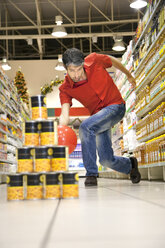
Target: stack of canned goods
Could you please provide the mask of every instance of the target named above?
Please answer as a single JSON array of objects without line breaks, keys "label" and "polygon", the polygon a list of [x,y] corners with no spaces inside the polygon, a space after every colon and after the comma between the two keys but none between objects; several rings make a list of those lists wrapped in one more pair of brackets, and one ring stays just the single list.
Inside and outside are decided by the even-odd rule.
[{"label": "stack of canned goods", "polygon": [[74,172],[67,172],[68,168],[68,146],[58,146],[57,124],[52,120],[47,120],[47,116],[46,99],[44,95],[37,96],[31,97],[32,120],[25,122],[24,135],[25,137],[24,146],[17,149],[17,174],[12,174],[7,176],[7,190],[8,200],[37,199],[45,199],[74,198],[78,198],[78,174]]},{"label": "stack of canned goods", "polygon": [[79,194],[78,189],[78,184],[79,180],[78,173],[74,172],[50,172],[48,173],[21,173],[11,174],[7,176],[7,199],[10,200],[28,200],[51,199],[57,199],[64,198],[62,199],[73,198],[78,198]]},{"label": "stack of canned goods", "polygon": [[68,170],[68,147],[64,146],[39,146],[37,147],[26,147],[18,148],[17,151],[17,172],[21,173],[24,172],[29,172],[29,173],[33,172],[37,172],[66,171]]},{"label": "stack of canned goods", "polygon": [[24,133],[25,140],[24,142],[25,146],[39,146],[52,145],[57,144],[57,124],[55,121],[51,120],[33,120],[25,122]]}]

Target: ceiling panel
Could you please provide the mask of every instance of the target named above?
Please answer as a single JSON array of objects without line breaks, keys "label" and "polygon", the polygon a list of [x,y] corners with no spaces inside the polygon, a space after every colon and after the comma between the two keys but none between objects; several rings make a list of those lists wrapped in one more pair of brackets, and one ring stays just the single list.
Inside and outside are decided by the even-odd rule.
[{"label": "ceiling panel", "polygon": [[[129,0],[48,0],[0,0],[0,8],[1,12],[0,19],[0,57],[6,56],[10,59],[48,59],[57,58],[59,53],[63,53],[66,49],[74,46],[80,49],[82,49],[85,54],[92,52],[107,53],[117,56],[121,56],[123,54],[112,51],[113,42],[114,44],[113,36],[121,32],[124,32],[123,39],[126,45],[128,45],[136,30],[138,21],[138,15],[137,11],[129,7]],[[61,15],[64,21],[63,25],[66,27],[68,34],[72,34],[72,38],[65,37],[67,38],[58,39],[51,36],[51,32],[55,23],[55,15]],[[98,37],[97,43],[93,44],[91,36],[95,33]],[[41,22],[41,27],[37,21],[37,9],[38,9]],[[30,38],[34,41],[32,45],[28,45],[27,39]],[[139,17],[143,15],[145,9],[139,12]],[[89,12],[91,16],[91,24],[89,17]],[[112,17],[115,22],[116,23],[111,22]],[[82,34],[80,38],[76,36]],[[37,40],[37,39],[41,41],[41,45]],[[126,23],[120,23],[121,20]],[[107,37],[101,37],[105,34]],[[20,35],[24,35],[22,39]]]}]

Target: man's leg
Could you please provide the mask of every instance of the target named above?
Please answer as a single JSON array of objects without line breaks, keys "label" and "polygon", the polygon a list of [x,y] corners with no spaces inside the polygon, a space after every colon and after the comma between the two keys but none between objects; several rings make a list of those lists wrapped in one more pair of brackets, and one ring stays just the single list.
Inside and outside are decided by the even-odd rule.
[{"label": "man's leg", "polygon": [[110,130],[108,130],[106,131],[101,133],[96,136],[97,149],[98,153],[99,159],[100,164],[105,167],[108,167],[114,170],[125,174],[129,174],[132,168],[130,159],[125,157],[115,156],[114,157],[114,152],[113,152],[111,139]]},{"label": "man's leg", "polygon": [[[104,132],[109,130],[113,125],[120,121],[123,117],[125,112],[125,108],[124,104],[119,104],[121,105],[112,105],[105,108],[100,111],[94,115],[90,117],[84,121],[83,122],[80,127],[79,132],[80,137],[82,146],[83,161],[87,172],[86,175],[87,177],[92,176],[96,177],[98,174],[98,168],[96,164],[96,136]],[[106,146],[106,143],[103,145]]]}]

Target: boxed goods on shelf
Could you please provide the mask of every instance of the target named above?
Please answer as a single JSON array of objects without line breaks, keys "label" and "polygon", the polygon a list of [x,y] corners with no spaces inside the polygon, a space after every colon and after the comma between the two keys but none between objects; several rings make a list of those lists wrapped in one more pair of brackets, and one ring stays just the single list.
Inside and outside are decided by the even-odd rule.
[{"label": "boxed goods on shelf", "polygon": [[147,164],[161,162],[165,161],[164,153],[165,145],[165,135],[162,135],[146,142],[146,157],[145,161]]},{"label": "boxed goods on shelf", "polygon": [[[158,100],[161,94],[164,94],[165,86],[165,68],[163,68],[156,76],[151,82],[150,85],[147,85],[137,93],[135,109],[136,113],[137,113],[147,107],[150,103],[150,102],[155,101],[156,97],[158,97]],[[160,101],[161,103],[161,100]]]},{"label": "boxed goods on shelf", "polygon": [[165,161],[165,134],[160,136],[159,136],[144,143],[142,143],[138,146],[137,147],[134,151],[134,155],[138,160],[139,166],[150,164],[154,163],[154,164],[158,163],[163,162]]},{"label": "boxed goods on shelf", "polygon": [[158,107],[151,112],[150,112],[142,119],[137,123],[136,127],[136,131],[137,139],[139,139],[153,133],[154,132],[160,130],[161,132],[163,126],[165,126],[165,117],[164,119],[165,113],[165,102],[162,102]]},{"label": "boxed goods on shelf", "polygon": [[137,159],[138,161],[138,165],[140,166],[145,164],[146,163],[145,159],[146,153],[145,155],[146,149],[145,151],[146,147],[145,149],[145,143],[141,143],[143,144],[139,144],[134,151],[133,154]]},{"label": "boxed goods on shelf", "polygon": [[136,130],[134,129],[129,129],[131,130],[127,131],[127,133],[123,135],[124,149],[124,150],[133,151],[137,146],[139,144],[136,137]]},{"label": "boxed goods on shelf", "polygon": [[153,80],[151,83],[150,88],[150,100],[154,99],[158,94],[165,89],[165,68],[163,68]]},{"label": "boxed goods on shelf", "polygon": [[[164,110],[165,78],[164,74],[165,72],[165,10],[165,1],[161,0],[157,0],[155,1],[149,1],[147,11],[142,20],[140,20],[135,37],[133,40],[132,49],[132,54],[129,58],[133,57],[133,74],[136,80],[136,90],[132,92],[127,80],[123,74],[118,72],[116,75],[116,83],[120,90],[123,97],[126,102],[126,114],[123,120],[123,126],[124,130],[123,139],[121,143],[124,144],[124,148],[123,152],[126,155],[132,154],[138,159],[138,165],[142,168],[147,168],[154,167],[153,173],[157,173],[156,167],[163,166],[163,169],[160,170],[163,175],[163,179],[165,180],[164,168],[165,163],[165,145],[164,141],[165,125],[165,108]],[[128,55],[126,52],[121,59],[123,63],[132,73],[131,61],[127,61]],[[131,125],[131,116],[128,115],[134,111],[136,115],[136,125]],[[150,180],[150,170],[141,170],[144,171],[144,177],[148,176]]]},{"label": "boxed goods on shelf", "polygon": [[145,87],[140,91],[139,92],[136,96],[135,107],[135,109],[136,113],[137,113],[143,109],[150,101],[150,89],[148,85]]},{"label": "boxed goods on shelf", "polygon": [[[164,8],[165,4],[164,1],[160,0],[158,1],[154,1],[150,2],[149,2],[147,10],[144,16],[143,15],[143,19],[140,20],[137,28],[135,38],[134,36],[135,49],[139,46],[141,41],[144,39],[144,36],[147,32],[147,38],[149,41],[149,45],[156,39],[157,35],[159,32],[163,27],[165,22],[164,13]],[[153,4],[153,2],[155,3],[156,2],[156,4]]]}]

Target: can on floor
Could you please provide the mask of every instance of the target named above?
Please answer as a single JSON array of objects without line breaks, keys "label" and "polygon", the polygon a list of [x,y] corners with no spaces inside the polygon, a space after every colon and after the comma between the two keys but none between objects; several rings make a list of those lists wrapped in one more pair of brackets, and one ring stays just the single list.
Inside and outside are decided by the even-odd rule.
[{"label": "can on floor", "polygon": [[32,174],[27,174],[26,177],[26,199],[29,200],[42,199],[43,197],[43,188],[42,177],[41,179],[42,175],[39,173],[30,173]]},{"label": "can on floor", "polygon": [[33,120],[42,119],[47,119],[47,112],[46,101],[46,97],[43,95],[38,95],[36,96],[32,96],[31,98],[31,102],[32,118]]},{"label": "can on floor", "polygon": [[79,177],[77,172],[65,172],[61,174],[63,175],[62,176],[63,180],[62,178],[63,183],[62,186],[62,197],[65,198],[78,198],[79,196],[79,184],[78,186],[79,181]]},{"label": "can on floor", "polygon": [[57,123],[55,121],[51,120],[40,121],[41,128],[40,141],[42,146],[53,145],[57,144]]},{"label": "can on floor", "polygon": [[40,147],[35,147],[35,152],[34,167],[34,171],[37,172],[49,172],[51,169],[51,158],[53,151],[51,147],[45,146],[38,146]]},{"label": "can on floor", "polygon": [[66,146],[54,146],[52,149],[53,153],[52,154],[52,163],[51,165],[52,171],[66,171],[68,168],[68,147]]},{"label": "can on floor", "polygon": [[34,121],[28,121],[26,122],[25,123],[25,128],[24,132],[25,134],[25,138],[24,145],[27,146],[39,146],[39,135],[38,126],[38,122]]},{"label": "can on floor", "polygon": [[28,147],[21,147],[23,148],[18,148],[17,151],[17,172],[21,173],[22,172],[33,172],[33,168],[34,154],[34,148]]},{"label": "can on floor", "polygon": [[10,200],[23,200],[24,198],[24,178],[23,174],[17,173],[15,174],[13,174],[7,175],[6,179],[7,187],[7,199]]},{"label": "can on floor", "polygon": [[42,175],[44,188],[44,198],[47,199],[57,199],[61,198],[61,185],[62,177],[61,173],[57,172],[49,172],[51,173],[47,173]]}]

